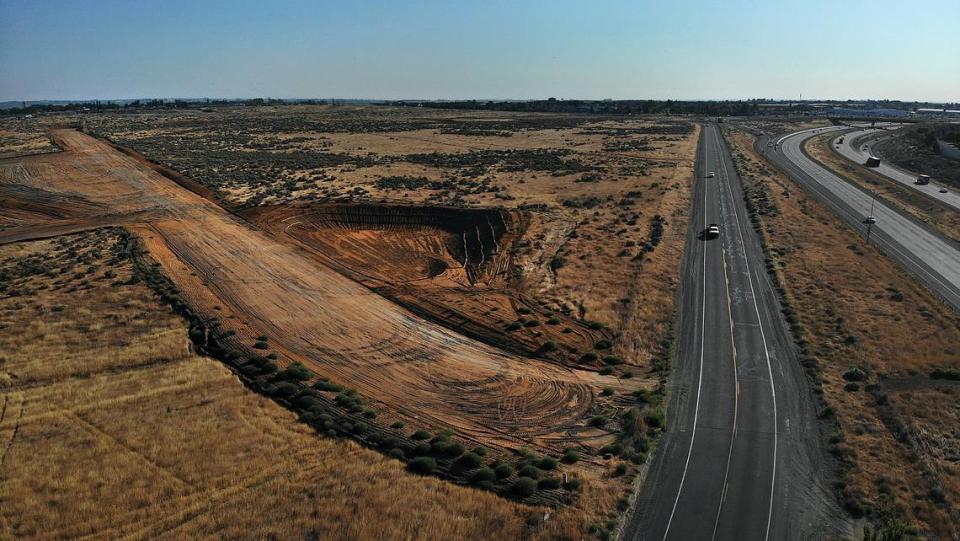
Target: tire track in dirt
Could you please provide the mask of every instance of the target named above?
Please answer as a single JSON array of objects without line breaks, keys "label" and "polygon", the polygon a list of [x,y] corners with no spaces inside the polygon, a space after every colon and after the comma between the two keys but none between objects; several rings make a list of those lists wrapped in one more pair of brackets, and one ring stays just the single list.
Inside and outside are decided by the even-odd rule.
[{"label": "tire track in dirt", "polygon": [[[148,226],[162,237],[168,253],[152,253],[188,300],[208,315],[215,316],[210,299],[229,307],[242,323],[269,337],[270,346],[291,361],[301,361],[314,372],[357,389],[362,396],[372,397],[390,410],[433,427],[453,427],[466,438],[507,448],[564,434],[582,424],[593,404],[594,389],[609,382],[593,373],[559,366],[542,360],[517,357],[424,320],[307,256],[295,247],[280,243],[246,222],[106,144],[74,131],[61,129],[55,135],[67,151],[31,161],[24,166],[33,184],[75,193],[94,203],[106,205],[115,213],[137,213],[147,208],[162,209],[169,219],[154,218]],[[502,406],[512,410],[513,422],[501,423],[498,413]],[[191,272],[200,279],[185,280]],[[227,329],[233,320],[224,320]]]}]

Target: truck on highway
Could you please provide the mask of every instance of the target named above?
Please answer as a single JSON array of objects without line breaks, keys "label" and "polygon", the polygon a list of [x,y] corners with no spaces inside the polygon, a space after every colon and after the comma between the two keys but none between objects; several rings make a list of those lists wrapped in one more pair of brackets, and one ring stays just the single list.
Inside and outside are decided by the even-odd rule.
[{"label": "truck on highway", "polygon": [[920,185],[928,185],[930,182],[930,176],[925,174],[920,174],[917,178],[915,182],[915,184]]},{"label": "truck on highway", "polygon": [[881,164],[880,159],[874,156],[869,156],[864,164],[867,167],[877,167]]}]

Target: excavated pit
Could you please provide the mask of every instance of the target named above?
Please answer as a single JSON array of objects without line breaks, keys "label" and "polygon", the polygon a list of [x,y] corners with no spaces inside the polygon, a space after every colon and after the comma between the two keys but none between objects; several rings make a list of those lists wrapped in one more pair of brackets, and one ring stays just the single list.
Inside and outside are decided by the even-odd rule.
[{"label": "excavated pit", "polygon": [[277,207],[265,210],[257,208],[244,214],[261,225],[268,219],[274,229],[282,224],[284,233],[306,242],[322,253],[336,260],[331,262],[343,272],[372,287],[433,279],[463,285],[489,284],[506,278],[508,260],[500,246],[512,241],[504,236],[520,227],[520,216],[497,209],[474,210],[437,207],[414,207],[356,204],[352,205],[322,205],[307,207]]},{"label": "excavated pit", "polygon": [[528,222],[527,214],[515,210],[360,204],[316,204],[249,208],[240,213],[281,240],[294,243],[314,254],[321,262],[419,315],[466,335],[510,351],[549,359],[573,366],[579,366],[582,353],[589,351],[597,340],[608,338],[605,331],[591,328],[564,314],[547,312],[524,291],[514,276],[510,254],[513,244],[523,236]]}]

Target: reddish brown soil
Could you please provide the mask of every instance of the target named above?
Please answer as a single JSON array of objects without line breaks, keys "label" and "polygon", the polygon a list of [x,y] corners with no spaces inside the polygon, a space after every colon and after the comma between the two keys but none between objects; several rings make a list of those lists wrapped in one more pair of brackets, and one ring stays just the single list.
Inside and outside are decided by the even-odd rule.
[{"label": "reddish brown soil", "polygon": [[284,206],[248,209],[243,215],[269,232],[278,240],[302,246],[317,257],[319,261],[425,318],[469,336],[519,354],[548,358],[573,367],[581,366],[583,353],[593,350],[599,340],[611,338],[609,331],[592,328],[560,312],[551,312],[530,301],[513,270],[512,254],[515,242],[524,233],[526,218],[521,212],[496,209],[486,210],[386,205],[338,205]]},{"label": "reddish brown soil", "polygon": [[[142,160],[120,152],[105,143],[69,129],[54,133],[64,153],[0,162],[0,181],[88,202],[69,209],[91,220],[123,222],[142,235],[145,245],[188,300],[206,314],[222,316],[225,329],[234,329],[248,346],[258,334],[268,335],[271,349],[281,355],[281,365],[298,360],[318,374],[357,389],[360,394],[374,401],[378,410],[410,421],[410,426],[451,427],[463,437],[506,449],[527,445],[550,447],[573,438],[597,436],[596,430],[587,430],[585,420],[598,405],[597,386],[620,387],[615,379],[537,359],[516,356],[420,318],[317,260],[322,247],[307,252],[301,245],[281,241],[164,176]],[[439,237],[429,235],[408,245],[421,253],[438,253]],[[464,276],[449,268],[439,275],[455,283]],[[44,224],[40,212],[30,220],[21,220],[22,227]],[[7,237],[24,234],[19,226],[0,232]],[[364,235],[346,235],[342,238],[361,243]],[[499,274],[495,266],[488,276]]]}]

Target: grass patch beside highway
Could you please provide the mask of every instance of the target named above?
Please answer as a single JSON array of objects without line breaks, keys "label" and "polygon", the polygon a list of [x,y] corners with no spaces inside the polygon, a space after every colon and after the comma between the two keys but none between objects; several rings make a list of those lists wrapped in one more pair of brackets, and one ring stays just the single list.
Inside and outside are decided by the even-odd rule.
[{"label": "grass patch beside highway", "polygon": [[788,304],[784,314],[801,344],[803,361],[815,390],[825,400],[821,417],[835,420],[836,430],[830,437],[830,448],[840,467],[835,487],[848,511],[891,529],[904,524],[907,530],[946,538],[959,528],[956,503],[960,500],[960,475],[954,458],[960,442],[960,385],[929,376],[934,373],[946,373],[960,365],[960,319],[930,293],[803,191],[800,187],[765,163],[754,151],[752,135],[736,131],[728,136],[769,255],[768,269],[777,276]]}]

